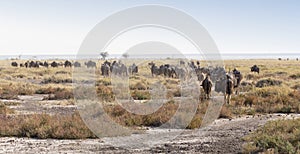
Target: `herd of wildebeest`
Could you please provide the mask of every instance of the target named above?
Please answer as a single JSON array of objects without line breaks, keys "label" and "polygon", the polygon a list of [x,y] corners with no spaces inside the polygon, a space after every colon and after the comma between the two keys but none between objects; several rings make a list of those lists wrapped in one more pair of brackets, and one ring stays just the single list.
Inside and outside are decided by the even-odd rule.
[{"label": "herd of wildebeest", "polygon": [[[188,62],[182,61],[180,60],[178,65],[164,64],[158,66],[153,62],[148,63],[151,73],[152,77],[161,76],[169,78],[187,79],[195,75],[200,83],[200,85],[203,89],[205,95],[203,99],[210,99],[213,83],[215,83],[214,90],[219,93],[223,93],[225,102],[230,103],[230,99],[232,94],[237,94],[239,91],[239,87],[243,78],[243,76],[241,72],[235,68],[231,71],[226,72],[225,67],[200,67],[200,63],[198,60],[195,65],[194,61]],[[134,74],[138,73],[138,66],[134,63],[128,67],[120,61],[116,61],[110,62],[106,60],[104,63],[102,63],[100,68],[102,76],[107,77],[111,75],[122,76],[128,76],[128,74]],[[56,62],[54,61],[50,63],[46,62],[36,61],[26,61],[28,62],[18,64],[17,62],[12,62],[10,66],[17,67],[35,68],[44,67],[67,67],[82,67],[81,63],[77,61],[72,63],[71,61],[67,60],[64,62]],[[84,63],[85,67],[90,68],[97,68],[96,62],[90,60]],[[251,72],[261,73],[257,65],[253,65],[250,69]]]}]

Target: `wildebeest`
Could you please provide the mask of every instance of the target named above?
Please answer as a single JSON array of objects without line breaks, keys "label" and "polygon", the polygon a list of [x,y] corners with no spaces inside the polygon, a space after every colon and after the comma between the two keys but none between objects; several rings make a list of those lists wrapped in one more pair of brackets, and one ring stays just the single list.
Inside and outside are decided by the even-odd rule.
[{"label": "wildebeest", "polygon": [[138,65],[137,67],[135,63],[134,63],[130,66],[129,66],[128,70],[130,74],[138,73]]},{"label": "wildebeest", "polygon": [[185,79],[186,75],[186,70],[184,68],[180,67],[175,67],[175,71],[177,78],[181,79]]},{"label": "wildebeest", "polygon": [[212,80],[211,82],[210,78],[208,74],[206,77],[202,82],[201,86],[203,87],[205,95],[205,99],[209,99],[211,94],[212,84]]},{"label": "wildebeest", "polygon": [[110,76],[109,75],[110,70],[110,66],[106,63],[103,63],[101,66],[101,74],[106,77]]},{"label": "wildebeest", "polygon": [[156,64],[152,62],[147,64],[150,66],[152,77],[155,75],[155,76],[160,75],[160,73],[159,68],[155,65]]},{"label": "wildebeest", "polygon": [[44,63],[39,61],[34,62],[37,64],[35,65],[44,66]]},{"label": "wildebeest", "polygon": [[241,82],[243,78],[243,77],[242,73],[235,68],[233,71],[233,75],[234,79],[236,82],[234,83],[234,87],[236,90],[236,94],[240,93],[239,92],[239,89]]},{"label": "wildebeest", "polygon": [[58,63],[54,61],[50,64],[51,66],[52,67],[58,67]]},{"label": "wildebeest", "polygon": [[[196,69],[197,67],[192,60],[190,64],[189,62],[188,64],[191,68]],[[200,64],[200,63],[199,62],[199,64]]]},{"label": "wildebeest", "polygon": [[25,62],[24,66],[27,68],[29,67],[29,61]]},{"label": "wildebeest", "polygon": [[74,61],[74,67],[81,67],[81,63],[80,63],[76,61],[75,63]]},{"label": "wildebeest", "polygon": [[128,75],[127,69],[126,65],[120,62],[116,63],[118,62],[113,62],[113,63],[110,68],[111,71],[113,75],[126,76]]},{"label": "wildebeest", "polygon": [[44,67],[48,68],[49,66],[49,64],[45,61],[43,65],[44,65]]},{"label": "wildebeest", "polygon": [[257,65],[253,65],[251,68],[251,72],[257,72],[259,75],[260,70],[258,66]]},{"label": "wildebeest", "polygon": [[91,61],[90,59],[89,61],[84,63],[87,67],[88,68],[96,68],[96,62]]},{"label": "wildebeest", "polygon": [[233,94],[234,90],[234,82],[231,76],[230,75],[226,75],[226,89],[224,97],[225,101],[229,104],[230,104],[231,95]]},{"label": "wildebeest", "polygon": [[164,64],[166,65],[161,65],[160,68],[161,74],[164,74],[165,77],[169,77],[174,78],[176,77],[176,72],[174,67],[169,64]]},{"label": "wildebeest", "polygon": [[215,84],[215,91],[218,92],[222,92],[224,95],[224,101],[229,104],[230,104],[231,95],[234,93],[234,88],[237,86],[235,86],[237,83],[236,79],[234,78],[234,74],[233,76],[229,74],[226,74],[225,78],[224,76],[218,79]]},{"label": "wildebeest", "polygon": [[36,62],[33,61],[29,62],[29,68],[39,68],[39,64]]},{"label": "wildebeest", "polygon": [[17,62],[13,62],[12,61],[11,66],[16,67],[18,67],[18,63]]},{"label": "wildebeest", "polygon": [[72,63],[70,61],[66,60],[64,63],[64,67],[72,67]]}]

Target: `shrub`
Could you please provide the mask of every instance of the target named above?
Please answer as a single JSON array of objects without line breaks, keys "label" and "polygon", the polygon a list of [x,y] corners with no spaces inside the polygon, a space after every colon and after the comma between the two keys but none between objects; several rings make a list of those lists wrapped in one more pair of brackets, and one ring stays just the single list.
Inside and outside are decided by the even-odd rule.
[{"label": "shrub", "polygon": [[102,85],[98,85],[96,91],[98,96],[101,100],[108,101],[113,101],[115,99],[115,95],[114,94],[111,87],[106,86]]},{"label": "shrub", "polygon": [[0,136],[4,137],[6,136],[27,137],[43,139],[47,138],[62,139],[78,139],[93,138],[97,138],[85,125],[81,119],[79,113],[75,113],[72,115],[66,115],[62,116],[58,115],[54,115],[52,116],[44,114],[22,115],[11,117],[5,117],[1,116],[0,119],[1,124],[0,127]]},{"label": "shrub", "polygon": [[18,95],[30,95],[34,94],[34,90],[35,86],[31,84],[27,83],[9,83],[1,85],[0,90],[0,98],[5,99],[16,99]]},{"label": "shrub", "polygon": [[69,83],[73,83],[72,79],[70,78],[58,78],[54,76],[51,77],[46,78],[45,77],[41,83],[44,84],[55,83],[56,84]]},{"label": "shrub", "polygon": [[150,93],[150,92],[146,90],[147,91],[135,90],[131,93],[132,98],[136,100],[147,100],[151,98]]},{"label": "shrub", "polygon": [[260,80],[256,83],[256,87],[260,87],[260,88],[268,86],[277,86],[282,84],[282,81],[274,79],[268,78],[269,79],[264,79]]},{"label": "shrub", "polygon": [[37,89],[35,92],[35,94],[53,94],[54,97],[49,97],[48,99],[52,100],[53,98],[53,100],[70,99],[74,97],[73,91],[69,89],[63,88],[58,87],[56,88],[49,86],[51,87]]},{"label": "shrub", "polygon": [[8,106],[2,103],[0,103],[0,114],[4,115],[11,114],[15,112],[14,110],[7,107]]},{"label": "shrub", "polygon": [[293,74],[289,76],[290,78],[295,79],[299,79],[300,77],[300,73],[296,74]]},{"label": "shrub", "polygon": [[253,133],[245,137],[244,140],[248,142],[244,147],[245,152],[250,153],[255,152],[261,152],[266,151],[269,149],[274,149],[276,154],[277,153],[299,153],[300,151],[300,139],[299,141],[300,133],[300,119],[297,119],[293,120],[280,120],[268,122],[266,125],[260,128]]}]

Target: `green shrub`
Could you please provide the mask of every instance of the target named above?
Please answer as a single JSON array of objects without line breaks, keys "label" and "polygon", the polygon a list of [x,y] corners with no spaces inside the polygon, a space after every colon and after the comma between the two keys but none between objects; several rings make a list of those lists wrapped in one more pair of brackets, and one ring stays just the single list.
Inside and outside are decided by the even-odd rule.
[{"label": "green shrub", "polygon": [[299,141],[300,135],[300,119],[297,119],[293,120],[280,120],[268,122],[266,125],[260,128],[253,133],[245,137],[244,140],[248,142],[244,147],[245,152],[250,153],[248,152],[253,152],[266,151],[269,149],[275,149],[276,154],[277,153],[299,153],[300,151],[300,139]]}]

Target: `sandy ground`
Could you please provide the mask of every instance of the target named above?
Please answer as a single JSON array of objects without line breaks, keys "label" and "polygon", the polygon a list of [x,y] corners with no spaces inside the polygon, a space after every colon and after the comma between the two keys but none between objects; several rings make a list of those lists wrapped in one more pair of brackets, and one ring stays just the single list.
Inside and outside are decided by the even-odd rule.
[{"label": "sandy ground", "polygon": [[[265,124],[268,120],[298,118],[300,115],[296,115],[292,114],[288,115],[282,114],[273,114],[271,115],[261,115],[241,117],[230,120],[228,119],[218,119],[211,125],[207,127],[195,130],[178,130],[158,129],[150,128],[142,134],[134,134],[130,136],[110,138],[78,140],[62,140],[48,139],[44,140],[28,138],[18,138],[10,137],[0,138],[0,149],[1,153],[238,153],[242,152],[242,147],[243,143],[242,138],[243,137],[256,129],[260,126]],[[159,134],[160,137],[177,134],[181,131],[181,135],[170,141],[166,141],[156,138],[155,142],[149,141],[151,144],[142,146],[133,146],[129,143],[135,143],[130,141],[132,141],[145,138],[145,136],[153,136],[153,134]]]}]

